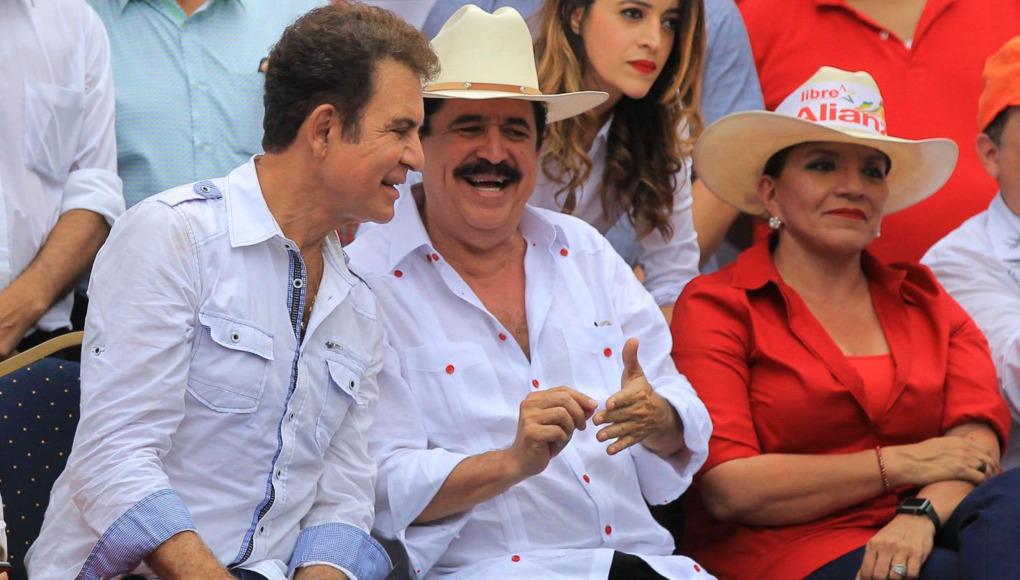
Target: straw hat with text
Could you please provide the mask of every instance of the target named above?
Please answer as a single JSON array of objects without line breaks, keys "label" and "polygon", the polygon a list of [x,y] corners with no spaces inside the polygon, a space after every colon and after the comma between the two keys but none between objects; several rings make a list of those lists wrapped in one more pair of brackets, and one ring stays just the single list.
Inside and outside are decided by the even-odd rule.
[{"label": "straw hat with text", "polygon": [[761,216],[765,213],[756,189],[765,165],[772,155],[787,147],[806,142],[838,142],[860,144],[883,152],[892,162],[886,180],[890,191],[884,213],[888,214],[918,203],[938,190],[952,174],[958,155],[957,145],[949,139],[910,140],[887,136],[883,98],[873,78],[866,72],[849,72],[830,67],[822,67],[778,106],[775,112],[740,112],[723,117],[707,128],[697,141],[694,151],[695,172],[716,195],[745,212]]}]

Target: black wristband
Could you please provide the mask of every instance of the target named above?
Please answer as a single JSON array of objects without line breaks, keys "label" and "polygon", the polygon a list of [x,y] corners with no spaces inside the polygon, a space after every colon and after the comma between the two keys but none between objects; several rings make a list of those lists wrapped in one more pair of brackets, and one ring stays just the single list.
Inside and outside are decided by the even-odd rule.
[{"label": "black wristband", "polygon": [[903,500],[896,510],[896,514],[922,515],[928,517],[933,524],[936,532],[941,528],[941,521],[932,504],[929,499],[917,497],[910,497]]}]

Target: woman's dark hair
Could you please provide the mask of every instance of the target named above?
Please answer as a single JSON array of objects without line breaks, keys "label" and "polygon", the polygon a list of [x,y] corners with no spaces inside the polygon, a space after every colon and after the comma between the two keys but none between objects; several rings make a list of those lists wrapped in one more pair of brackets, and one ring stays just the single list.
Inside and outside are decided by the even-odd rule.
[{"label": "woman's dark hair", "polygon": [[[705,50],[704,10],[702,0],[682,0],[679,4],[680,17],[668,59],[647,95],[639,100],[623,97],[613,109],[613,121],[609,130],[606,161],[600,194],[606,214],[627,213],[631,218],[640,237],[657,230],[668,238],[673,235],[670,221],[678,175],[684,169],[684,158],[689,155],[702,125],[700,113],[701,73]],[[571,17],[577,10],[588,11],[595,0],[547,0],[541,14],[541,35],[536,43],[540,87],[545,94],[584,90],[582,83],[587,58],[582,37],[571,29]],[[581,144],[585,132],[599,121],[592,111],[550,125],[542,167],[548,177],[563,185],[557,195],[567,195],[580,189],[591,175],[591,161]],[[565,203],[565,211],[572,209]]]},{"label": "woman's dark hair", "polygon": [[360,123],[364,107],[374,94],[374,77],[377,64],[384,59],[393,59],[424,79],[432,78],[438,70],[438,61],[423,35],[391,12],[367,5],[342,3],[313,9],[288,27],[270,53],[267,64],[264,102],[265,106],[263,148],[266,152],[277,152],[286,148],[293,142],[302,123],[315,108],[324,103],[332,104],[343,118],[342,130],[344,139],[356,143],[360,138]]}]

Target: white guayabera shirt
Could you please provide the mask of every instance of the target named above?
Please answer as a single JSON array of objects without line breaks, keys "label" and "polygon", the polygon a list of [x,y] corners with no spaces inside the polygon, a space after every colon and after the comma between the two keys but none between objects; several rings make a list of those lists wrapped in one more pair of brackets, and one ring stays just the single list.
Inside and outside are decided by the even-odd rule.
[{"label": "white guayabera shirt", "polygon": [[[706,576],[690,559],[671,556],[674,546],[670,534],[652,519],[644,500],[660,505],[680,496],[706,458],[711,426],[705,407],[670,359],[671,337],[662,313],[628,267],[598,232],[577,218],[527,206],[519,229],[528,243],[525,260],[527,317],[531,360],[430,242],[411,194],[405,186],[393,222],[367,230],[350,248],[352,270],[364,276],[378,297],[389,344],[380,378],[379,418],[370,434],[370,450],[379,463],[376,532],[401,540],[408,551],[413,576],[562,579],[605,579],[615,550],[637,554],[668,578]],[[593,426],[578,432],[543,472],[464,513],[425,525],[412,525],[457,464],[466,457],[510,446],[515,438],[520,403],[531,391],[566,385],[603,402],[621,387],[623,345],[627,336],[640,338],[639,358],[652,386],[674,406],[684,424],[685,450],[666,461],[640,445],[610,457]]]}]

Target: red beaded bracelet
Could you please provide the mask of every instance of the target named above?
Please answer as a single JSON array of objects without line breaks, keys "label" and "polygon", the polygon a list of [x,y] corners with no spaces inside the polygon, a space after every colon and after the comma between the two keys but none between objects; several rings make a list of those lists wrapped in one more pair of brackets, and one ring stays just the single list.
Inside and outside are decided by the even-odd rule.
[{"label": "red beaded bracelet", "polygon": [[875,449],[877,457],[884,493],[890,493],[891,488],[886,467],[880,446],[876,445]]}]

